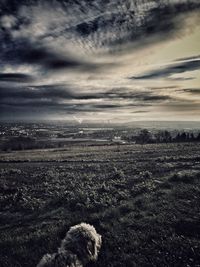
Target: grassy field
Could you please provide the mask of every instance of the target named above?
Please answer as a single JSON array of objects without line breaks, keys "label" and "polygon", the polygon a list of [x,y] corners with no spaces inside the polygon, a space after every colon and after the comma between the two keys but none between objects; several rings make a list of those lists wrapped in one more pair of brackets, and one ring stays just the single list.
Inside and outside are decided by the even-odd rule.
[{"label": "grassy field", "polygon": [[0,267],[35,267],[42,255],[48,252],[54,252],[57,248],[69,227],[80,222],[87,222],[94,225],[103,238],[103,244],[98,261],[90,266],[102,267],[135,266],[178,266],[183,267],[200,266],[200,143],[182,144],[122,145],[101,146],[95,145],[75,145],[62,149],[35,150],[6,153],[0,153]]}]

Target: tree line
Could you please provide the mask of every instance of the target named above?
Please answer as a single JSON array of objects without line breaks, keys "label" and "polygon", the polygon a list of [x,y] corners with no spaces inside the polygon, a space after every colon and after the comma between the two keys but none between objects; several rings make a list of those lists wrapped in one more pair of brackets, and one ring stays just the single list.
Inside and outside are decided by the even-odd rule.
[{"label": "tree line", "polygon": [[144,144],[145,143],[163,143],[182,142],[200,142],[200,131],[196,136],[194,135],[196,134],[183,131],[184,132],[179,132],[174,136],[168,131],[167,130],[161,131],[159,131],[155,133],[154,134],[147,130],[148,129],[144,129],[140,131],[138,135],[134,136],[128,138],[128,141],[135,141],[136,143],[140,143]]}]

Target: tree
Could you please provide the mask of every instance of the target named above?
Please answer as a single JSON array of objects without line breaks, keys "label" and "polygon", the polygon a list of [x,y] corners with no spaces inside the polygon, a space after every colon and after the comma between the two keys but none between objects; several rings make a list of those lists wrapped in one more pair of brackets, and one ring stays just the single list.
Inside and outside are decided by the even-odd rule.
[{"label": "tree", "polygon": [[166,131],[159,131],[155,134],[155,138],[157,142],[171,142],[172,140],[171,133],[169,131],[165,130]]},{"label": "tree", "polygon": [[184,132],[180,133],[182,134],[178,133],[174,140],[177,142],[184,142],[188,141],[188,135]]},{"label": "tree", "polygon": [[142,143],[142,144],[151,142],[152,140],[152,136],[150,132],[148,130],[144,129],[140,131],[140,133],[137,138],[138,143]]},{"label": "tree", "polygon": [[200,142],[200,133],[199,133],[196,138],[196,141]]},{"label": "tree", "polygon": [[193,133],[191,133],[190,136],[190,141],[193,142],[195,141],[195,137]]},{"label": "tree", "polygon": [[181,141],[180,134],[179,132],[174,139],[175,142],[180,142]]},{"label": "tree", "polygon": [[156,132],[154,136],[155,136],[155,139],[157,143],[158,143],[162,142],[163,136],[162,131],[157,131],[159,132]]},{"label": "tree", "polygon": [[163,136],[164,134],[164,141],[167,142],[171,142],[172,138],[170,132],[166,130],[166,132],[165,130]]},{"label": "tree", "polygon": [[187,136],[185,132],[183,132],[180,136],[180,141],[183,142],[187,141]]}]

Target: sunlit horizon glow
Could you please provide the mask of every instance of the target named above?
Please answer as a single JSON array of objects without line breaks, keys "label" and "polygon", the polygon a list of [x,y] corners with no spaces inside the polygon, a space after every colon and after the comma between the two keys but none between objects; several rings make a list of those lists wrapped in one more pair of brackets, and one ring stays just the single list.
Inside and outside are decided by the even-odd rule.
[{"label": "sunlit horizon glow", "polygon": [[199,14],[200,2],[195,0],[187,1],[163,0],[157,1],[115,0],[103,1],[97,0],[89,1],[83,0],[78,3],[71,1],[54,1],[30,0],[16,1],[5,0],[0,3],[0,103],[1,120],[8,121],[27,121],[40,120],[90,122],[102,122],[125,123],[131,121],[200,121],[200,18]]}]

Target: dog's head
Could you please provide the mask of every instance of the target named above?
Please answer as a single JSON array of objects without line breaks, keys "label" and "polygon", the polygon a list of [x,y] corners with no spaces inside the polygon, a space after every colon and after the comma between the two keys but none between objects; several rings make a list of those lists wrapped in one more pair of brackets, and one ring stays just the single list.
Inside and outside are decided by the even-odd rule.
[{"label": "dog's head", "polygon": [[77,255],[81,261],[85,264],[90,261],[94,261],[97,259],[99,251],[101,247],[102,242],[101,235],[98,234],[93,226],[90,225],[85,223],[81,223],[81,224],[71,227],[69,231],[67,232],[66,236],[62,241],[60,250],[68,250]]}]

